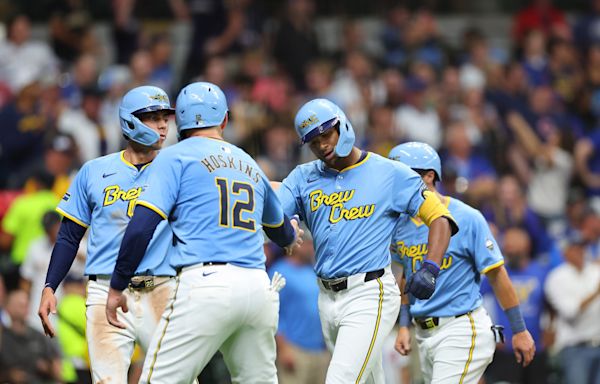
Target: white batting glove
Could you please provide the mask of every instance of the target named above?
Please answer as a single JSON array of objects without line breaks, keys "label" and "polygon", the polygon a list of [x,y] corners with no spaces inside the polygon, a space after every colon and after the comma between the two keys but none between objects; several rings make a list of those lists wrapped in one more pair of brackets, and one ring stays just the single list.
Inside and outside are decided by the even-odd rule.
[{"label": "white batting glove", "polygon": [[279,292],[286,284],[286,280],[280,273],[276,271],[272,277],[270,289],[274,291],[275,292]]}]

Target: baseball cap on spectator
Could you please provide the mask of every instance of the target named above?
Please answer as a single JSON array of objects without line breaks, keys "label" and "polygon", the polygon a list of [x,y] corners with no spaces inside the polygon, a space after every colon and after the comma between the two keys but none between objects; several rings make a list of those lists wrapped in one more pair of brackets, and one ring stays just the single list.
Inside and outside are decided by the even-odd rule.
[{"label": "baseball cap on spectator", "polygon": [[69,155],[74,155],[76,152],[76,144],[74,139],[72,135],[64,133],[60,133],[53,135],[49,136],[46,142],[46,149],[51,150]]},{"label": "baseball cap on spectator", "polygon": [[480,69],[470,64],[468,64],[461,67],[459,75],[459,79],[460,85],[463,90],[480,89],[484,88],[486,83],[484,74]]},{"label": "baseball cap on spectator", "polygon": [[94,97],[101,98],[105,95],[106,91],[100,88],[99,86],[95,85],[90,85],[92,86],[87,86],[81,89],[82,97]]},{"label": "baseball cap on spectator", "polygon": [[416,76],[410,76],[405,82],[405,89],[410,92],[421,92],[425,90],[426,90],[427,86],[426,82],[420,78]]}]

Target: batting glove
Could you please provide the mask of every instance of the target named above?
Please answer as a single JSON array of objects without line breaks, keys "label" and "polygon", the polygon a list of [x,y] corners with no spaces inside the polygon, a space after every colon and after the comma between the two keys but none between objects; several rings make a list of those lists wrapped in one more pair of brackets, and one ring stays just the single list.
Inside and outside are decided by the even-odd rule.
[{"label": "batting glove", "polygon": [[441,268],[434,262],[429,260],[425,260],[420,269],[409,277],[405,287],[405,292],[410,294],[419,299],[429,299],[433,294],[435,290],[436,280]]},{"label": "batting glove", "polygon": [[280,273],[276,271],[273,275],[270,288],[272,290],[275,292],[279,292],[286,284],[286,280]]}]

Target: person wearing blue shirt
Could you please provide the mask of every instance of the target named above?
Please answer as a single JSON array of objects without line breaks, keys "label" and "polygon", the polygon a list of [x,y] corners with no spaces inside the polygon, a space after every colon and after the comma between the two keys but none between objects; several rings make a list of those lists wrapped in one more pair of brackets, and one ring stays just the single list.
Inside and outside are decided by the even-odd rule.
[{"label": "person wearing blue shirt", "polygon": [[325,342],[332,355],[326,378],[328,384],[364,383],[369,382],[381,383],[385,380],[382,364],[382,347],[397,318],[400,305],[398,286],[392,273],[389,242],[399,216],[403,214],[420,217],[431,230],[427,243],[430,250],[429,257],[414,275],[407,289],[416,296],[427,300],[436,290],[436,281],[441,260],[451,236],[459,230],[452,217],[433,192],[427,190],[418,174],[402,164],[355,147],[355,133],[344,112],[328,99],[314,99],[303,105],[295,116],[295,129],[302,142],[307,144],[318,159],[298,166],[280,184],[278,191],[285,212],[289,215],[297,214],[304,220],[313,237],[316,251],[315,271],[319,280],[319,310]]},{"label": "person wearing blue shirt", "polygon": [[312,241],[305,238],[303,244],[289,256],[280,258],[269,269],[270,276],[277,272],[286,277],[286,284],[280,293],[280,307],[278,332],[276,337],[277,345],[278,375],[281,384],[301,384],[324,383],[330,357],[326,349],[325,342],[322,334],[317,302],[319,290],[315,273],[313,268],[314,262],[314,251]]},{"label": "person wearing blue shirt", "polygon": [[[529,366],[525,367],[516,364],[513,357],[514,351],[511,344],[498,344],[493,361],[486,371],[486,381],[492,383],[499,381],[520,382],[531,384],[546,384],[548,375],[547,356],[543,342],[543,333],[540,320],[547,304],[544,295],[544,283],[549,269],[531,259],[531,243],[528,233],[523,229],[516,227],[511,227],[506,230],[503,236],[503,252],[505,260],[505,267],[518,296],[525,323],[535,343],[536,349],[536,357]],[[511,340],[513,335],[508,318],[502,309],[498,300],[494,300],[491,314],[496,323],[504,327],[504,335],[507,340]],[[483,279],[481,287],[481,294],[485,297],[494,293],[488,279]]]},{"label": "person wearing blue shirt", "polygon": [[118,317],[117,308],[128,311],[128,299],[122,292],[136,269],[150,256],[146,250],[156,234],[157,227],[167,223],[172,232],[172,238],[167,240],[169,265],[177,270],[175,289],[164,311],[147,353],[140,383],[191,383],[219,349],[222,353],[234,383],[276,383],[275,340],[278,318],[278,290],[274,280],[271,285],[265,267],[262,230],[277,244],[289,250],[301,240],[297,222],[285,216],[280,202],[263,172],[252,158],[240,148],[223,140],[223,132],[228,122],[228,108],[225,96],[218,86],[203,81],[185,86],[179,93],[176,104],[176,121],[180,142],[162,151],[153,162],[146,189],[140,197],[124,236],[111,280],[106,312],[109,323],[119,328],[127,327]]},{"label": "person wearing blue shirt", "polygon": [[121,101],[119,112],[122,132],[128,143],[125,150],[89,161],[83,165],[56,209],[63,216],[57,240],[53,249],[39,309],[39,314],[46,334],[53,337],[55,332],[49,318],[49,313],[56,314],[56,298],[54,293],[69,270],[76,256],[79,244],[89,227],[86,263],[84,273],[88,277],[86,305],[86,331],[93,382],[126,382],[132,354],[136,341],[146,350],[161,314],[157,309],[165,306],[173,290],[175,270],[168,263],[165,257],[172,234],[166,223],[160,225],[149,247],[148,256],[125,283],[132,305],[131,312],[118,314],[121,321],[129,326],[123,330],[112,327],[106,320],[105,307],[111,277],[117,258],[119,246],[127,225],[132,216],[136,201],[149,184],[148,177],[150,166],[166,138],[169,118],[173,113],[167,94],[162,89],[152,86],[141,86],[128,91]]},{"label": "person wearing blue shirt", "polygon": [[[452,237],[440,265],[438,280],[439,287],[428,300],[403,295],[399,326],[395,349],[404,356],[410,352],[410,333],[411,315],[414,319],[422,371],[426,382],[438,384],[477,383],[493,357],[495,346],[491,320],[482,305],[482,299],[479,289],[481,279],[480,274],[486,274],[508,318],[513,332],[512,343],[517,362],[526,366],[532,361],[535,351],[535,345],[525,325],[516,293],[505,270],[503,257],[487,223],[480,212],[460,201],[440,194],[436,191],[435,182],[442,180],[441,161],[435,150],[425,143],[409,142],[397,146],[390,152],[389,157],[405,164],[421,175],[424,182],[430,190],[437,194],[461,228],[457,235]],[[429,230],[419,218],[403,215],[399,219],[392,241],[393,260],[402,266],[403,276],[409,286],[414,275],[421,267],[430,250],[427,244]]]}]

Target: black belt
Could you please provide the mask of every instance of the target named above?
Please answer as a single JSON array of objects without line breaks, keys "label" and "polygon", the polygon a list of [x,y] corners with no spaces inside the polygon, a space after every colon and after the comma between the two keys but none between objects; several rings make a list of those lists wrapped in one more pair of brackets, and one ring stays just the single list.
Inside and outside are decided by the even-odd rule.
[{"label": "black belt", "polygon": [[[229,263],[227,262],[202,262],[203,266],[208,266],[225,265]],[[179,273],[183,268],[191,266],[192,265],[188,265],[184,266],[181,266],[176,268],[176,272]],[[198,264],[200,264],[199,262]]]},{"label": "black belt", "polygon": [[[128,285],[129,288],[134,289],[140,289],[151,288],[155,287],[153,282],[149,284],[148,281],[152,281],[150,280],[142,280],[138,281],[130,281]],[[89,275],[88,277],[90,281],[97,281],[98,277],[98,275],[92,274],[94,275]],[[159,276],[155,276],[153,277],[157,277]]]},{"label": "black belt", "polygon": [[[327,280],[320,279],[325,289],[331,290],[335,292],[341,291],[347,289],[347,277],[336,279]],[[384,275],[385,271],[384,269],[368,272],[365,274],[364,283],[378,278]]]},{"label": "black belt", "polygon": [[[425,318],[414,318],[415,321],[417,325],[419,325],[421,329],[426,330],[431,329],[439,325],[439,317],[429,317]],[[470,312],[469,312],[454,316],[454,318],[458,318],[468,314],[472,312],[471,310]]]}]

